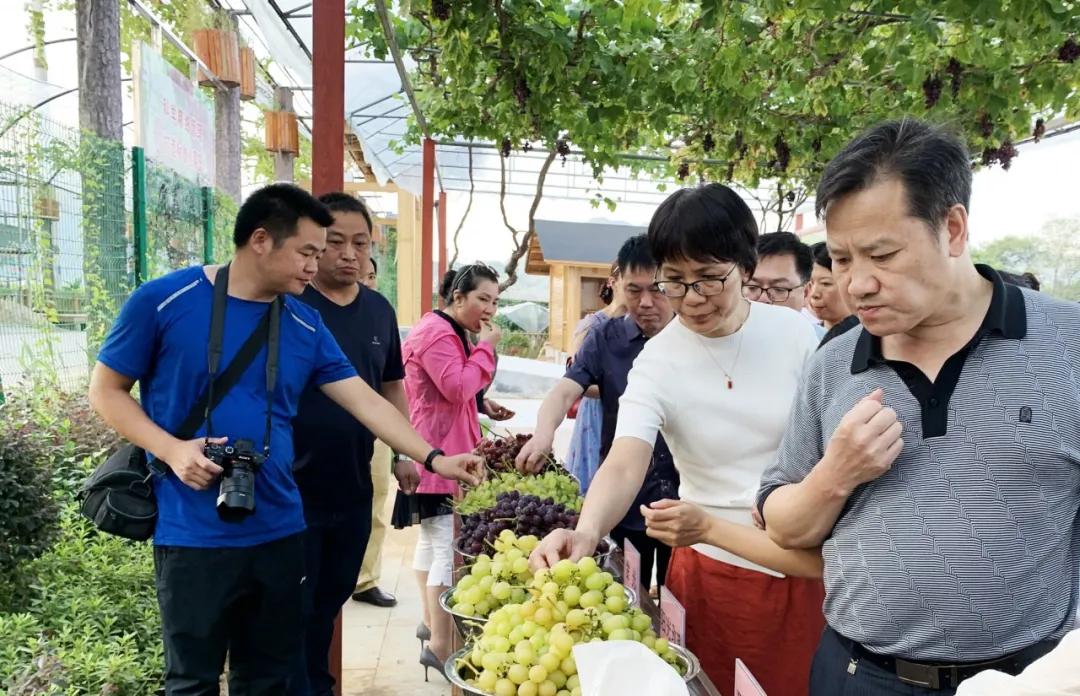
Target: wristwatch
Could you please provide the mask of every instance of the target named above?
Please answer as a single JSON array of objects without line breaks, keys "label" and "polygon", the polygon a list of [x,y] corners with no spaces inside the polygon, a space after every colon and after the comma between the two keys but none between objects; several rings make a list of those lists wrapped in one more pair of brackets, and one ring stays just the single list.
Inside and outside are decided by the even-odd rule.
[{"label": "wristwatch", "polygon": [[433,464],[434,459],[440,456],[444,456],[446,454],[443,450],[436,448],[429,453],[423,463],[424,468],[428,471],[434,473]]}]

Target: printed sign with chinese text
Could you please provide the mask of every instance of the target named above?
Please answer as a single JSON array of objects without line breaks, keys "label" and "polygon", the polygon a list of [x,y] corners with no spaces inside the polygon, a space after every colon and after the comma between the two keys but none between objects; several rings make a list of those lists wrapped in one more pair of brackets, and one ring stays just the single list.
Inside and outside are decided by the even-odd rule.
[{"label": "printed sign with chinese text", "polygon": [[686,613],[684,608],[666,586],[660,586],[660,634],[671,642],[685,647],[686,621]]},{"label": "printed sign with chinese text", "polygon": [[215,116],[213,102],[191,79],[173,67],[159,53],[141,42],[136,48],[133,64],[136,80],[135,96],[137,145],[143,148],[148,159],[159,165],[169,167],[185,178],[205,186],[214,185],[215,161]]}]

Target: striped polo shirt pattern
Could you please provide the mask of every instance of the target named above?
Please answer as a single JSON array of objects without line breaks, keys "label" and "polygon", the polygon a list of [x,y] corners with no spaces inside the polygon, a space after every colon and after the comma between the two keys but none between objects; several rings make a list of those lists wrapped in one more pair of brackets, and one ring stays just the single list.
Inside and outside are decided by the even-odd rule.
[{"label": "striped polo shirt pattern", "polygon": [[877,653],[919,661],[966,662],[997,658],[1043,640],[1060,638],[1072,627],[1076,612],[1080,556],[1080,306],[1003,283],[994,270],[979,265],[979,272],[994,283],[993,298],[984,322],[972,342],[947,361],[934,383],[909,364],[883,359],[879,340],[863,329],[850,331],[821,348],[810,362],[777,462],[764,473],[758,505],[777,487],[801,481],[818,462],[841,419],[859,401],[880,386],[903,426],[904,449],[887,474],[854,490],[824,547],[827,621],[834,630]]}]

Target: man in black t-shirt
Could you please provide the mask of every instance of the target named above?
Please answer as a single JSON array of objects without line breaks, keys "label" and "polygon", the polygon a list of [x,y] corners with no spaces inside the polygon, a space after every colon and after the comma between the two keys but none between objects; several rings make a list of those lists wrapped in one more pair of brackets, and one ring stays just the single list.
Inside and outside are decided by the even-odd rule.
[{"label": "man in black t-shirt", "polygon": [[[296,455],[294,473],[303,501],[307,529],[304,541],[306,561],[306,628],[303,659],[299,660],[290,685],[290,696],[330,696],[335,685],[327,664],[335,617],[354,590],[371,529],[373,485],[370,467],[375,437],[317,389],[304,391],[293,423]],[[383,296],[363,286],[360,281],[370,262],[371,217],[358,198],[335,192],[319,199],[333,212],[334,224],[327,231],[327,245],[315,278],[300,298],[317,311],[360,377],[408,418],[399,332],[394,310]],[[403,489],[415,487],[416,470],[411,463],[395,472]]]}]

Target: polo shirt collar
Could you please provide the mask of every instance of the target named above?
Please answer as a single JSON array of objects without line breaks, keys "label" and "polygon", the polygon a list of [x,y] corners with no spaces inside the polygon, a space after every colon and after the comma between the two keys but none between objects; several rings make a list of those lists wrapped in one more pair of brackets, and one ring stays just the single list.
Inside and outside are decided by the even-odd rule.
[{"label": "polo shirt collar", "polygon": [[644,338],[643,332],[641,329],[629,314],[627,314],[622,317],[624,335],[627,342],[632,342]]},{"label": "polo shirt collar", "polygon": [[[977,264],[976,269],[980,275],[991,281],[993,286],[991,302],[980,328],[976,333],[976,339],[993,332],[1007,339],[1020,339],[1025,338],[1027,327],[1026,307],[1022,291],[1019,287],[1005,283],[997,272],[988,265]],[[854,350],[851,366],[852,375],[867,371],[873,364],[881,364],[885,362],[881,347],[881,339],[862,328]]]}]

